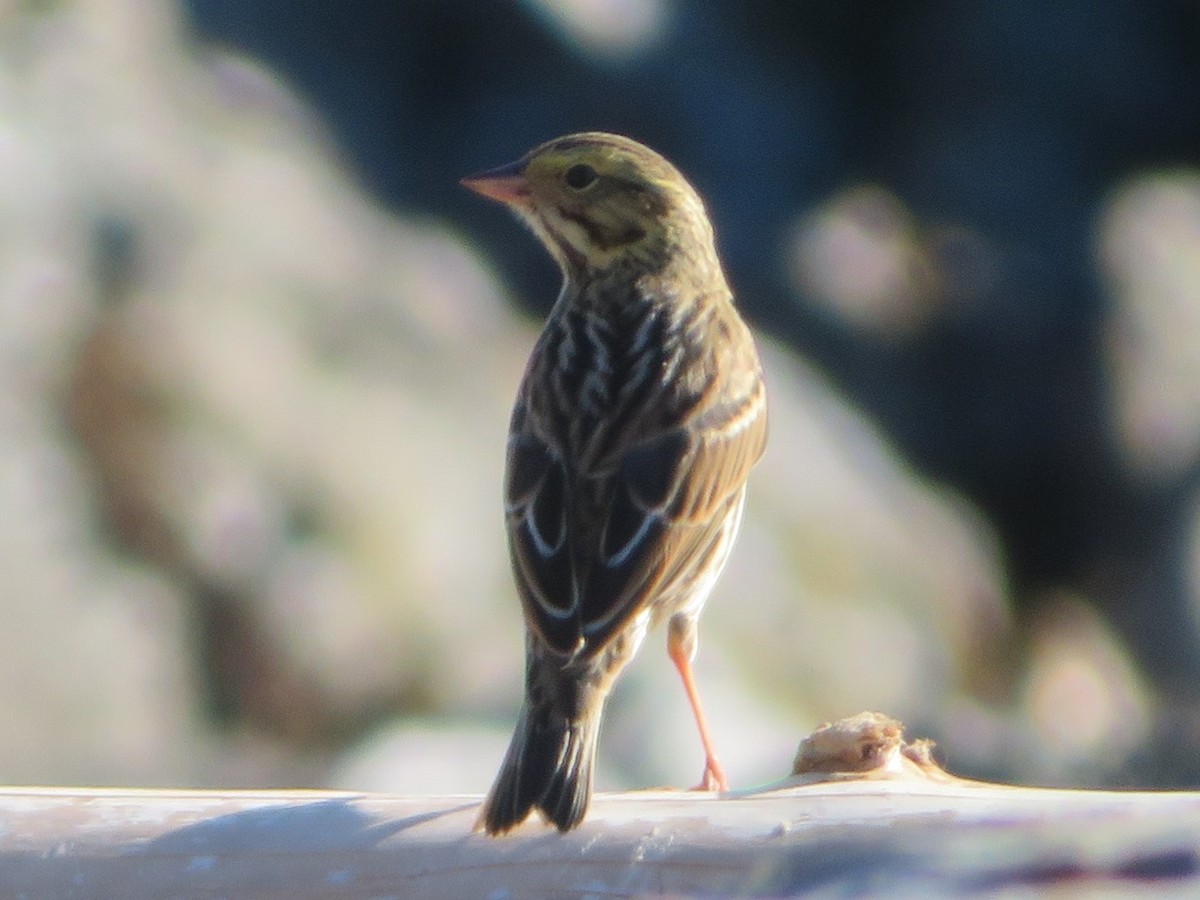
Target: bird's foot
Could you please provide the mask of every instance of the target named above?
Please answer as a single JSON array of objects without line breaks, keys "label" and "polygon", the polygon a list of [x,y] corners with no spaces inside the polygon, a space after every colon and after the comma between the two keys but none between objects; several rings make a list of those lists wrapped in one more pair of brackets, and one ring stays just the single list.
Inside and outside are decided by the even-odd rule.
[{"label": "bird's foot", "polygon": [[719,761],[714,757],[709,757],[706,761],[705,769],[700,782],[691,789],[695,791],[718,792],[723,793],[729,791],[729,783],[724,770]]}]

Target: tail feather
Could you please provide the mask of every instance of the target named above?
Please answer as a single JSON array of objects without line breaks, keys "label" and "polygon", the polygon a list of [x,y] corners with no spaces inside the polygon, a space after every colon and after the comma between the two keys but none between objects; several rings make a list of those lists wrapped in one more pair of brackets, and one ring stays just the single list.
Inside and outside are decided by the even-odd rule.
[{"label": "tail feather", "polygon": [[596,717],[572,724],[568,729],[562,759],[550,779],[545,792],[538,805],[545,815],[562,832],[572,829],[581,822],[590,804],[593,783],[595,748],[597,740]]},{"label": "tail feather", "polygon": [[532,708],[527,704],[520,716],[509,748],[496,781],[483,806],[477,826],[494,835],[506,833],[526,819],[537,808],[562,832],[578,826],[590,804],[600,710],[586,712],[581,718],[571,719],[551,708]]}]

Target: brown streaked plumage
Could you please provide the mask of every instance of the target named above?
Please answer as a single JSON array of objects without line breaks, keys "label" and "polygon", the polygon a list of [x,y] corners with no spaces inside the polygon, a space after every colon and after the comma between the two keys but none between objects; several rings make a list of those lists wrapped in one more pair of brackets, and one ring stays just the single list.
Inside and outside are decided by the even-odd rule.
[{"label": "brown streaked plumage", "polygon": [[579,825],[589,805],[598,728],[606,696],[651,626],[668,621],[668,650],[683,679],[706,752],[703,788],[728,789],[702,714],[691,671],[700,611],[726,560],[740,523],[746,480],[766,443],[766,407],[760,365],[752,337],[737,312],[720,266],[703,202],[677,170],[660,155],[625,137],[587,132],[550,141],[510,165],[463,180],[466,187],[511,206],[533,229],[563,270],[564,286],[530,358],[513,413],[508,444],[505,505],[511,557],[527,626],[525,700],[508,753],[480,815],[479,827],[494,835],[510,831],[536,809],[563,832]]}]

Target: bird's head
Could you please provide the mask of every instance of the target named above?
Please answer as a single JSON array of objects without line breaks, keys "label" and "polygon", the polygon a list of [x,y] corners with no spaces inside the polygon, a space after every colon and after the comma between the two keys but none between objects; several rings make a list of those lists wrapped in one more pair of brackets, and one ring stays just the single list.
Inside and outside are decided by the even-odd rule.
[{"label": "bird's head", "polygon": [[514,163],[463,179],[465,187],[510,206],[526,220],[569,276],[604,270],[618,260],[646,272],[661,266],[676,252],[715,258],[712,232],[701,199],[676,168],[659,154],[627,138],[603,133],[585,133],[559,138],[539,146]]}]

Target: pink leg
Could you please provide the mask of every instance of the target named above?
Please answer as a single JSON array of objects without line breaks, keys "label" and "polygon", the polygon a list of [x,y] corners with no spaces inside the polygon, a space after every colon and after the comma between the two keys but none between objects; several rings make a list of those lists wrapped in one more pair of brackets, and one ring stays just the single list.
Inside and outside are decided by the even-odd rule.
[{"label": "pink leg", "polygon": [[701,781],[693,790],[715,791],[724,792],[729,790],[728,780],[723,768],[717,758],[700,701],[693,673],[690,656],[682,642],[671,640],[668,643],[668,651],[671,659],[678,671],[694,715],[706,757],[705,768]]}]

